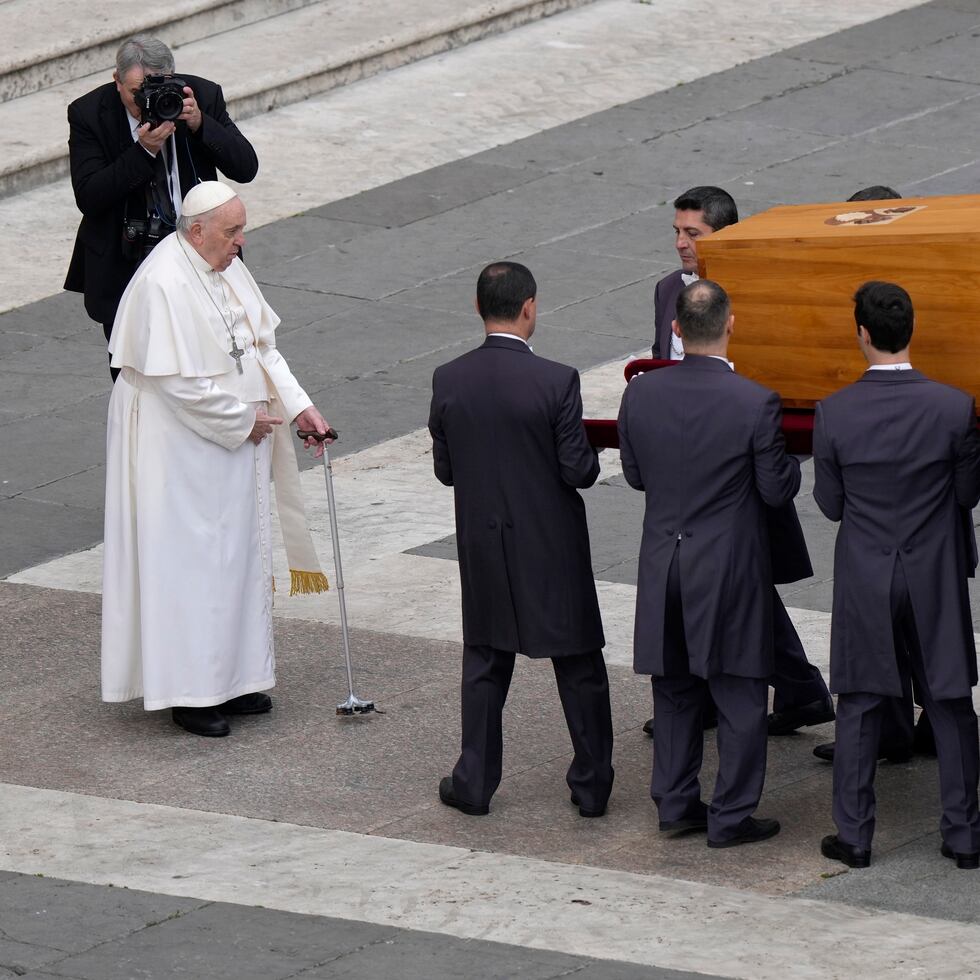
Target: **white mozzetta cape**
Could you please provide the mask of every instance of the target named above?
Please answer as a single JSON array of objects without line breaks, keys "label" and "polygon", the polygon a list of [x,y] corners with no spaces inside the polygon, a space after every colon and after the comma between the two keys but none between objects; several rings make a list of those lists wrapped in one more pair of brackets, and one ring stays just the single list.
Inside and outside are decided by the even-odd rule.
[{"label": "white mozzetta cape", "polygon": [[[139,269],[122,297],[109,347],[113,366],[122,369],[111,396],[108,416],[102,640],[102,694],[107,702],[143,697],[146,710],[175,706],[207,706],[274,686],[270,520],[270,468],[275,470],[277,499],[293,577],[313,591],[326,587],[306,526],[288,424],[257,446],[248,439],[256,409],[234,394],[236,375],[227,329],[198,274],[206,275],[210,268],[192,247],[173,234],[159,244]],[[274,346],[278,320],[240,259],[219,275],[245,312],[235,332],[266,378],[271,413],[290,421],[312,403]]]}]

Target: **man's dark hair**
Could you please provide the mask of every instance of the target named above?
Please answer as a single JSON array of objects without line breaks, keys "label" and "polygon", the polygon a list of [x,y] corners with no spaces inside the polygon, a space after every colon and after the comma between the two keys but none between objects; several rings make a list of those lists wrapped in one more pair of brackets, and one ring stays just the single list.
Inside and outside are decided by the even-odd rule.
[{"label": "man's dark hair", "polygon": [[480,274],[477,285],[477,305],[479,313],[483,320],[497,320],[510,322],[517,319],[525,302],[536,296],[536,283],[529,269],[523,265],[515,262],[504,261],[493,263],[485,267]]},{"label": "man's dark hair", "polygon": [[715,231],[738,222],[738,214],[735,202],[731,195],[723,189],[713,186],[699,186],[688,189],[674,200],[673,205],[676,210],[702,211],[705,223]]},{"label": "man's dark hair", "polygon": [[869,281],[862,285],[854,296],[855,307],[854,314],[857,327],[863,326],[868,330],[873,348],[883,352],[896,353],[908,346],[913,332],[913,309],[911,300],[907,292],[896,284],[880,281]]},{"label": "man's dark hair", "polygon": [[878,200],[897,199],[901,199],[902,195],[890,187],[883,185],[872,185],[856,192],[846,200],[849,202],[856,202]]},{"label": "man's dark hair", "polygon": [[721,286],[711,280],[701,279],[686,286],[679,294],[676,306],[676,315],[685,345],[698,346],[715,342],[724,336],[726,324],[730,315],[730,302],[727,294]]}]

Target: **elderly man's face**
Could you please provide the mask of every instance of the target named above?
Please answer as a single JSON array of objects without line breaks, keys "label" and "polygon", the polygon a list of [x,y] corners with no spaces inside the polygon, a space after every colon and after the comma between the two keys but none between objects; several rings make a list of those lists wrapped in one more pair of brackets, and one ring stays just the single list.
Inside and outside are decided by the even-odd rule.
[{"label": "elderly man's face", "polygon": [[697,269],[697,258],[696,243],[699,239],[710,236],[714,230],[704,220],[703,212],[699,210],[676,210],[673,227],[675,235],[675,247],[681,260],[683,271],[687,273],[695,273]]},{"label": "elderly man's face", "polygon": [[206,221],[191,225],[189,238],[192,244],[201,256],[217,271],[223,271],[229,267],[245,242],[244,230],[246,223],[246,213],[244,205],[239,198],[235,198],[204,217]]},{"label": "elderly man's face", "polygon": [[141,88],[144,78],[144,70],[139,65],[129,69],[121,79],[117,71],[112,74],[122,102],[128,113],[137,120],[140,118],[140,110],[135,100],[135,94]]}]

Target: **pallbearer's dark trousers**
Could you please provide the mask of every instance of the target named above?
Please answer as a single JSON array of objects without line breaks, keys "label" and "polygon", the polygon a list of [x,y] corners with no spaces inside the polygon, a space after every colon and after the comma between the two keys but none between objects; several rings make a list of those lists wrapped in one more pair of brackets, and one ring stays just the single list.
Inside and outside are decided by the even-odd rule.
[{"label": "pallbearer's dark trousers", "polygon": [[767,679],[720,674],[706,680],[691,674],[685,634],[678,565],[676,554],[669,567],[666,591],[664,664],[666,676],[652,677],[654,709],[654,753],[651,790],[661,822],[673,822],[703,814],[699,776],[702,763],[704,734],[702,716],[710,696],[718,710],[718,772],[708,816],[708,837],[719,842],[735,837],[740,824],[756,810],[763,789],[766,767],[767,735]]},{"label": "pallbearer's dark trousers", "polygon": [[[942,809],[940,827],[944,842],[956,853],[980,852],[980,816],[978,812],[978,780],[980,776],[980,752],[977,717],[970,697],[935,700],[929,689],[904,573],[897,561],[891,594],[893,626],[897,660],[904,689],[913,677],[919,699],[932,724],[936,744]],[[865,849],[870,849],[875,826],[874,781],[882,722],[896,699],[875,693],[843,692],[838,695],[834,765],[833,816],[841,841]]]},{"label": "pallbearer's dark trousers", "polygon": [[798,634],[775,587],[773,591],[773,635],[774,675],[769,679],[774,692],[773,710],[777,712],[793,707],[797,707],[830,697],[830,692],[818,668],[809,662]]},{"label": "pallbearer's dark trousers", "polygon": [[[465,645],[462,664],[461,707],[462,726],[461,753],[453,772],[454,793],[463,801],[480,805],[489,803],[501,780],[503,751],[502,714],[514,669],[515,653],[486,646]],[[551,658],[558,689],[575,756],[565,778],[583,809],[600,811],[605,808],[612,787],[614,772],[611,764],[613,737],[607,673],[602,653],[598,650],[589,653]]]}]

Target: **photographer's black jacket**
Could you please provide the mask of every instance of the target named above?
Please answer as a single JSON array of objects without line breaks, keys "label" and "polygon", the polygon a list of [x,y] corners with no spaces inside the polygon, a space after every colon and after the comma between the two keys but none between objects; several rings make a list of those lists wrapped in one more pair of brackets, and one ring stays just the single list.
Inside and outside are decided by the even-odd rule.
[{"label": "photographer's black jacket", "polygon": [[[65,283],[65,289],[84,293],[87,313],[110,330],[121,295],[138,265],[123,258],[121,242],[123,220],[128,206],[128,217],[145,217],[145,187],[154,175],[154,159],[133,139],[128,116],[113,81],[77,99],[68,106],[70,166],[75,201],[83,215]],[[181,193],[185,195],[197,180],[216,180],[218,171],[240,184],[254,179],[259,165],[254,150],[229,117],[220,86],[202,77],[180,74],[192,89],[202,114],[202,125],[194,134],[180,121],[175,134]]]}]

